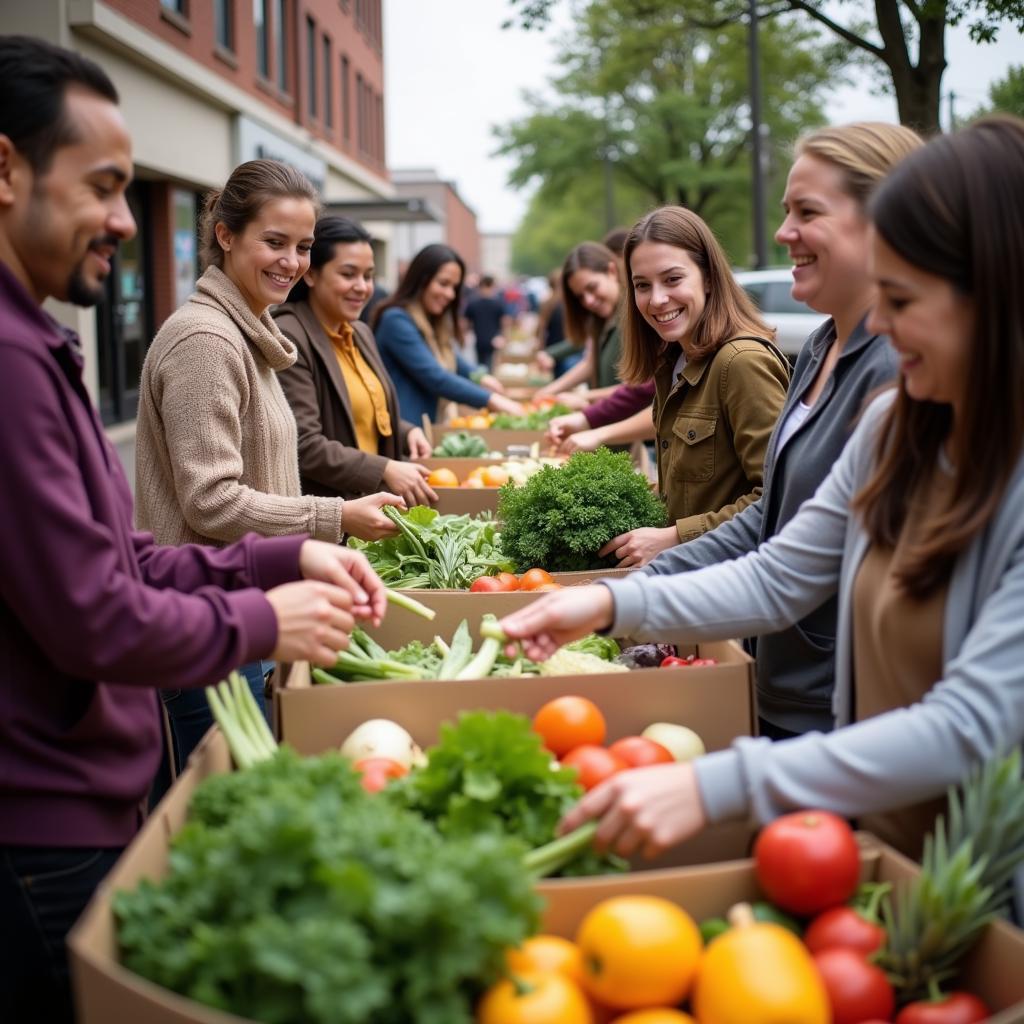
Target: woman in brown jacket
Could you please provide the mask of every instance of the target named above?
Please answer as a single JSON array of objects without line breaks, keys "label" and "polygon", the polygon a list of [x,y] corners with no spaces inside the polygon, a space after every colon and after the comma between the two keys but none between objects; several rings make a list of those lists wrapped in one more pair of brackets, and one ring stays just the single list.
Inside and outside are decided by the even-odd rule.
[{"label": "woman in brown jacket", "polygon": [[397,394],[380,357],[372,332],[358,317],[373,292],[375,268],[370,236],[362,227],[343,217],[327,216],[317,221],[309,269],[291,290],[288,302],[274,310],[277,327],[297,346],[298,360],[278,375],[298,424],[298,451],[303,493],[350,498],[385,490],[401,495],[408,506],[436,502],[436,495],[426,482],[427,469],[402,459],[428,457],[432,451],[422,429],[400,419]]},{"label": "woman in brown jacket", "polygon": [[644,565],[663,550],[696,537],[729,519],[760,496],[767,443],[783,406],[789,378],[788,362],[773,344],[774,334],[734,279],[721,246],[701,217],[681,207],[663,207],[645,216],[629,233],[624,252],[628,295],[623,314],[622,381],[637,384],[655,378],[654,422],[660,496],[667,503],[671,527],[632,530],[609,541],[599,554],[615,553],[622,567]]}]

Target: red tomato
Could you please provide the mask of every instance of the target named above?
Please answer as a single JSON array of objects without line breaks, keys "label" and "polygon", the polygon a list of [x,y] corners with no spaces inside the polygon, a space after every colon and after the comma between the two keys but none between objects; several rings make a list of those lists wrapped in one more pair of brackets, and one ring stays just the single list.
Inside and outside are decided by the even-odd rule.
[{"label": "red tomato", "polygon": [[543,569],[539,568],[531,568],[522,574],[520,578],[520,589],[526,591],[536,590],[541,586],[547,584],[551,584],[555,582],[550,573]]},{"label": "red tomato", "polygon": [[673,763],[675,759],[671,753],[661,744],[641,736],[629,736],[621,739],[611,744],[608,749],[613,754],[617,756],[630,767],[639,767],[661,763]]},{"label": "red tomato", "polygon": [[908,1004],[899,1013],[895,1019],[895,1024],[973,1024],[987,1020],[992,1013],[982,1000],[972,994],[958,991],[948,994],[936,1001],[924,1000]]},{"label": "red tomato", "polygon": [[477,593],[500,592],[506,589],[502,584],[498,577],[486,576],[482,576],[474,580],[470,588],[470,592]]},{"label": "red tomato", "polygon": [[496,579],[501,583],[503,591],[515,591],[520,589],[520,582],[517,576],[510,572],[502,572],[497,575]]},{"label": "red tomato", "polygon": [[580,784],[588,791],[618,772],[628,769],[629,765],[619,757],[606,748],[590,744],[585,744],[574,749],[561,759],[562,766],[576,767]]},{"label": "red tomato", "polygon": [[824,982],[833,1012],[832,1024],[861,1024],[864,1020],[874,1018],[889,1020],[895,1008],[895,996],[892,986],[882,969],[870,963],[859,953],[851,949],[833,948],[817,953],[814,957],[815,964]]},{"label": "red tomato", "polygon": [[361,783],[364,790],[370,793],[377,793],[386,786],[391,779],[399,778],[407,774],[407,769],[401,764],[393,760],[385,758],[364,758],[354,764],[355,770],[361,773]]},{"label": "red tomato", "polygon": [[545,747],[558,758],[585,744],[602,744],[606,735],[606,721],[600,709],[586,697],[567,695],[550,700],[538,710],[532,721],[533,730],[541,736]]},{"label": "red tomato", "polygon": [[853,831],[843,819],[827,811],[811,810],[783,815],[760,831],[754,846],[755,868],[758,882],[770,901],[782,909],[800,915],[811,915],[846,902],[856,890],[859,877],[859,850]]},{"label": "red tomato", "polygon": [[716,665],[718,664],[717,659],[713,658],[699,658],[692,655],[684,657],[674,656],[668,656],[662,660],[659,667],[702,667]]},{"label": "red tomato", "polygon": [[845,948],[852,949],[866,956],[881,948],[886,940],[886,932],[881,926],[868,920],[852,907],[840,906],[824,911],[810,923],[803,937],[804,943],[813,954],[831,948]]}]

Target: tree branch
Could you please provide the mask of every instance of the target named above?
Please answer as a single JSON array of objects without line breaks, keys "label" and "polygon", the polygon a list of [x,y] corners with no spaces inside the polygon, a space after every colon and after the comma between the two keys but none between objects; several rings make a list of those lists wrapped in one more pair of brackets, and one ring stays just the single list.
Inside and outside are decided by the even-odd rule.
[{"label": "tree branch", "polygon": [[804,0],[787,0],[788,5],[791,10],[802,11],[854,46],[864,50],[878,58],[884,60],[884,50],[836,22],[812,6]]}]

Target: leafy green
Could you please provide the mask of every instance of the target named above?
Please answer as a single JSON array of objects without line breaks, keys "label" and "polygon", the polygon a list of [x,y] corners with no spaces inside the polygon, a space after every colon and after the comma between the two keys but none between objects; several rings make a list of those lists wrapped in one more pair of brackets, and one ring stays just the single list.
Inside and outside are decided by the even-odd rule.
[{"label": "leafy green", "polygon": [[363,794],[353,771],[337,753],[304,761],[287,749],[246,771],[212,777],[197,787],[188,822],[173,842],[168,875],[158,883],[144,879],[134,891],[117,893],[114,902],[122,960],[127,967],[156,983],[215,1008],[269,1024],[400,1024],[471,1024],[474,999],[500,972],[505,949],[518,944],[537,927],[539,904],[523,861],[523,844],[491,832],[444,839],[431,825],[388,800]]},{"label": "leafy green", "polygon": [[597,551],[612,538],[639,527],[665,526],[665,505],[652,493],[645,478],[634,469],[627,453],[614,453],[603,447],[592,453],[577,452],[561,467],[546,466],[520,486],[504,485],[499,492],[498,517],[502,524],[501,548],[519,572],[536,565],[551,571],[581,571],[614,566],[615,556],[598,557]]},{"label": "leafy green", "polygon": [[489,453],[489,449],[485,441],[478,435],[460,431],[445,435],[439,444],[434,447],[432,454],[436,457],[458,458],[467,457],[471,458],[486,457]]},{"label": "leafy green", "polygon": [[587,653],[608,661],[615,659],[621,652],[620,646],[615,639],[609,636],[604,636],[593,633],[565,645],[565,650]]},{"label": "leafy green", "polygon": [[513,564],[500,550],[498,524],[484,513],[476,518],[466,515],[441,515],[434,509],[424,506],[416,506],[403,514],[391,507],[385,507],[383,512],[395,521],[400,531],[396,537],[375,541],[365,541],[349,537],[349,546],[364,553],[386,586],[408,589],[467,589],[477,577],[511,570]]},{"label": "leafy green", "polygon": [[570,413],[569,407],[562,404],[555,404],[546,409],[538,410],[518,415],[507,413],[496,414],[492,422],[492,429],[527,430],[544,430],[553,418]]},{"label": "leafy green", "polygon": [[[461,837],[493,833],[512,835],[534,848],[552,841],[559,818],[583,795],[573,768],[552,768],[552,759],[526,717],[503,711],[462,712],[456,724],[443,723],[438,744],[427,750],[427,765],[388,787],[384,793],[433,822],[444,836]],[[597,874],[619,869],[623,863],[616,858],[601,857],[589,847],[562,872],[566,874]]]}]

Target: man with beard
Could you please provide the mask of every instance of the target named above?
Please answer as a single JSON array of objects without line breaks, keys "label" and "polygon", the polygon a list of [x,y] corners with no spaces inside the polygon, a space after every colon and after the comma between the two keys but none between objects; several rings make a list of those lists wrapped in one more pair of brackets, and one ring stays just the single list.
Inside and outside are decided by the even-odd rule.
[{"label": "man with beard", "polygon": [[332,664],[356,617],[381,619],[385,590],[361,554],[299,536],[267,539],[250,536],[224,549],[156,547],[150,535],[132,531],[129,487],[84,386],[79,339],[42,311],[48,296],[87,307],[99,301],[119,243],[136,232],[124,195],[132,174],[131,144],[111,81],[97,65],[73,53],[28,37],[0,36],[0,438],[0,779],[0,1022],[73,1020],[64,939],[95,887],[133,835],[161,754],[157,687],[193,687],[214,683],[240,664],[262,657]]}]

